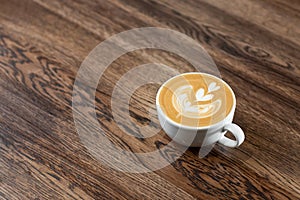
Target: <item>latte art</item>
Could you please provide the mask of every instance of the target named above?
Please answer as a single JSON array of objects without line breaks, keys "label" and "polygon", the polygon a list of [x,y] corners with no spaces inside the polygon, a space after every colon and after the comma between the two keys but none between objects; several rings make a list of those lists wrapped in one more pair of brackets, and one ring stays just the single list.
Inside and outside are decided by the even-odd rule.
[{"label": "latte art", "polygon": [[207,126],[223,120],[231,109],[233,102],[232,92],[230,90],[221,80],[209,75],[201,74],[194,74],[189,74],[181,75],[170,80],[161,88],[159,100],[163,110],[169,118],[178,123],[190,126]]},{"label": "latte art", "polygon": [[[219,99],[215,100],[212,102],[206,102],[213,99],[214,95],[209,93],[213,91],[208,91],[208,95],[204,93],[204,89],[202,88],[199,89],[194,97],[193,96],[193,87],[191,86],[182,86],[174,91],[173,97],[172,100],[172,104],[175,108],[178,113],[177,118],[181,116],[189,117],[194,118],[204,118],[209,117],[215,114],[220,108],[221,104],[221,100]],[[214,82],[211,84],[215,84]],[[214,90],[218,90],[218,87],[217,89]]]}]

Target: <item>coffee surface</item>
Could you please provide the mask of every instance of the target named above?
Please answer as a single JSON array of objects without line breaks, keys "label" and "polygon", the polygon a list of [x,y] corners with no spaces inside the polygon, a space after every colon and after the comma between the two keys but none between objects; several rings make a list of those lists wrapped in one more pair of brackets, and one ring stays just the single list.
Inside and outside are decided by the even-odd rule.
[{"label": "coffee surface", "polygon": [[158,98],[160,106],[163,112],[173,121],[183,125],[197,127],[209,126],[221,121],[229,114],[233,106],[234,98],[232,91],[222,80],[210,75],[198,73],[187,73],[173,78],[166,82],[162,87]]}]

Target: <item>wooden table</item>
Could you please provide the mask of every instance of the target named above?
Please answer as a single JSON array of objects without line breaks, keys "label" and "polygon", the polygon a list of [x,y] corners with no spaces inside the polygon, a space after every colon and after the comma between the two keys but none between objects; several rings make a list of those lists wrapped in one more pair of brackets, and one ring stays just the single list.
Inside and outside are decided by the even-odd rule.
[{"label": "wooden table", "polygon": [[[140,0],[113,0],[109,1],[59,0],[0,0],[0,182],[0,199],[200,199],[300,199],[300,119],[299,114],[300,96],[300,3],[296,0],[268,0],[264,1],[252,0],[234,0],[230,1],[208,0],[193,1],[159,0],[148,1]],[[83,60],[94,47],[107,38],[120,32],[134,28],[149,26],[167,28],[181,32],[196,40],[207,50],[217,64],[223,79],[231,85],[237,96],[237,108],[234,121],[242,127],[246,135],[246,141],[236,150],[217,145],[209,155],[201,159],[197,156],[198,148],[191,148],[172,164],[162,169],[147,173],[125,173],[106,166],[93,157],[81,142],[74,124],[72,112],[72,91],[76,74]],[[166,145],[170,140],[162,131],[150,139],[140,140],[126,136],[117,130],[109,105],[113,87],[117,80],[127,71],[138,65],[155,62],[166,64],[181,72],[194,71],[193,67],[185,60],[175,55],[158,50],[145,49],[132,52],[122,56],[112,64],[101,79],[96,95],[97,116],[99,121],[105,125],[108,137],[123,149],[134,152],[150,152]],[[149,84],[138,89],[132,98],[130,105],[131,114],[136,123],[148,123],[148,108],[154,109],[154,98],[159,85]],[[172,149],[167,149],[161,152],[163,159],[169,159],[172,154]]]}]

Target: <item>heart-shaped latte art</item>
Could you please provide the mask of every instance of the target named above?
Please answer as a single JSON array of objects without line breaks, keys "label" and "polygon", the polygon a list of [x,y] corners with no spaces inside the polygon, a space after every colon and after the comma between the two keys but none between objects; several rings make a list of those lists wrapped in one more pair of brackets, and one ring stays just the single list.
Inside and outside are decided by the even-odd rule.
[{"label": "heart-shaped latte art", "polygon": [[220,85],[219,87],[215,82],[211,82],[208,87],[207,92],[206,92],[204,88],[199,88],[195,95],[194,93],[193,86],[189,85],[182,86],[175,90],[173,96],[172,101],[173,105],[177,111],[178,113],[177,117],[183,116],[191,118],[204,118],[212,116],[214,114],[220,109],[221,105],[221,100],[219,99],[213,100],[214,96],[212,93],[220,89]]},{"label": "heart-shaped latte art", "polygon": [[207,94],[205,94],[205,90],[202,88],[199,89],[196,94],[196,100],[199,101],[207,101],[212,100],[214,96],[214,95],[210,93],[217,90],[221,87],[219,86],[217,86],[215,82],[211,82],[213,83],[209,83],[211,84],[209,85]]}]

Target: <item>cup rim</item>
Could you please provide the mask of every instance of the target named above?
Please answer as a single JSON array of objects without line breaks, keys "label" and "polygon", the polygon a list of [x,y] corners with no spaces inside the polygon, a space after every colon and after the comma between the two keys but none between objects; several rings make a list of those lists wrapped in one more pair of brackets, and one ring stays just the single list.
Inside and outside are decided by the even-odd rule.
[{"label": "cup rim", "polygon": [[[179,74],[169,79],[162,84],[159,89],[156,95],[156,102],[157,112],[159,108],[167,121],[171,124],[178,127],[186,129],[195,130],[205,130],[210,129],[216,127],[218,127],[224,123],[233,113],[236,107],[236,98],[234,93],[232,89],[225,81],[218,77],[211,74],[200,72],[189,72],[185,73]],[[216,123],[206,126],[191,126],[183,125],[174,121],[165,114],[161,108],[159,101],[159,97],[162,89],[168,82],[180,76],[183,76],[187,74],[197,74],[209,76],[215,78],[219,80],[225,85],[227,86],[232,94],[233,98],[233,103],[232,107],[230,111],[224,119]]]}]

